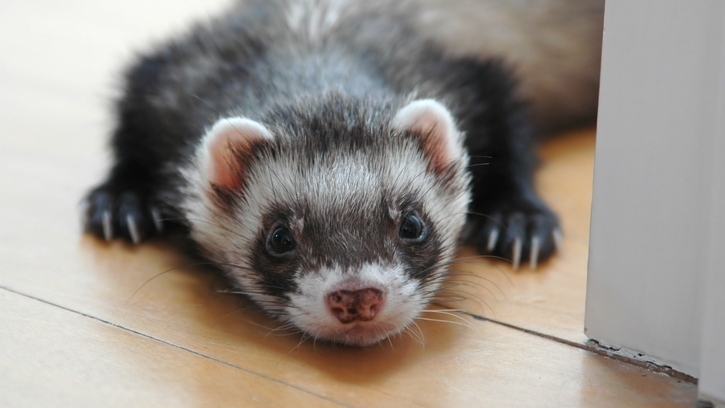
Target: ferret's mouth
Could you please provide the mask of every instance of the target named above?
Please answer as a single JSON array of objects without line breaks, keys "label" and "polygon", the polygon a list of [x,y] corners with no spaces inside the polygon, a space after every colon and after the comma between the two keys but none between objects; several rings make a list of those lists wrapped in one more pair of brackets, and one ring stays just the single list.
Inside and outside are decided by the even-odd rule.
[{"label": "ferret's mouth", "polygon": [[343,327],[337,327],[332,330],[328,330],[324,333],[308,333],[319,339],[323,339],[332,343],[342,345],[356,347],[365,347],[374,345],[390,337],[394,336],[404,329],[404,326],[398,326],[383,322],[356,322],[348,324]]}]

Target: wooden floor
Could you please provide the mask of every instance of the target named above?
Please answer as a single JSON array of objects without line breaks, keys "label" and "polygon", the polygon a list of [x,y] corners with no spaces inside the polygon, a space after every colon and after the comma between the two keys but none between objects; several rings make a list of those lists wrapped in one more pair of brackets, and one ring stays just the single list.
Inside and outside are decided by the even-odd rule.
[{"label": "wooden floor", "polygon": [[276,324],[243,299],[220,293],[224,284],[209,271],[189,264],[189,260],[160,241],[136,248],[120,243],[106,244],[79,232],[78,202],[86,189],[100,179],[108,162],[103,143],[110,127],[107,102],[113,94],[113,78],[132,51],[196,16],[219,8],[220,1],[147,1],[103,2],[78,0],[59,2],[5,2],[0,19],[0,120],[4,128],[0,137],[0,406],[262,406],[639,407],[694,406],[697,386],[585,351],[583,330],[589,214],[594,144],[593,131],[564,135],[543,147],[544,166],[537,177],[542,193],[563,218],[565,234],[562,254],[536,271],[511,271],[507,265],[475,259],[475,252],[464,249],[449,286],[452,294],[468,300],[437,305],[431,309],[462,309],[452,315],[429,312],[423,316],[448,322],[418,320],[419,330],[368,349],[333,348],[274,331]]}]

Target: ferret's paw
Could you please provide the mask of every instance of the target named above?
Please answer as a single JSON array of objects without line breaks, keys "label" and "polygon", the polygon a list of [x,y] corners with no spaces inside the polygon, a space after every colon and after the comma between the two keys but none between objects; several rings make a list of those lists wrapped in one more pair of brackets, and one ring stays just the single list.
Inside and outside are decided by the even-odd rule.
[{"label": "ferret's paw", "polygon": [[142,194],[134,191],[119,191],[105,184],[93,189],[81,204],[81,208],[83,220],[83,226],[85,230],[107,241],[119,238],[138,244],[149,237],[163,232],[163,220],[158,208],[149,204]]},{"label": "ferret's paw", "polygon": [[516,200],[517,201],[505,201],[499,204],[490,206],[487,210],[470,215],[467,241],[476,246],[480,252],[504,258],[512,261],[514,269],[518,269],[522,262],[528,262],[531,269],[535,269],[539,263],[549,258],[557,251],[561,244],[562,234],[558,219],[554,213],[542,204]]}]

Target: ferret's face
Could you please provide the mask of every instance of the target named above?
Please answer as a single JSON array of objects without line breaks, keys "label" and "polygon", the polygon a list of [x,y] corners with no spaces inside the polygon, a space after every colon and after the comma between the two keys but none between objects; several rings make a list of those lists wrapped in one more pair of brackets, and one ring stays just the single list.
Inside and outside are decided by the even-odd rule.
[{"label": "ferret's face", "polygon": [[[366,346],[403,331],[433,299],[452,259],[469,200],[468,179],[465,173],[467,158],[460,147],[459,135],[447,120],[445,108],[432,101],[412,102],[413,112],[402,109],[383,133],[361,139],[362,132],[327,141],[325,146],[275,134],[268,127],[247,119],[234,118],[216,125],[209,134],[228,134],[222,140],[207,140],[207,152],[200,155],[196,200],[187,205],[193,238],[205,249],[209,257],[223,268],[240,288],[271,314],[318,339],[359,346]],[[430,129],[430,120],[442,121]],[[431,142],[437,151],[430,154]],[[437,138],[448,137],[452,143]]]}]

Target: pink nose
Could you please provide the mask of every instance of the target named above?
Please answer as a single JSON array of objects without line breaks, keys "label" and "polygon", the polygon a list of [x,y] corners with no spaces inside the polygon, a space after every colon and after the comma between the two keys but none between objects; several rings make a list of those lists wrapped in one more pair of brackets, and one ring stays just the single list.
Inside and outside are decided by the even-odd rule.
[{"label": "pink nose", "polygon": [[353,291],[343,290],[338,290],[331,293],[327,296],[326,301],[328,307],[331,312],[341,323],[346,324],[357,320],[364,321],[371,321],[379,314],[382,309],[384,302],[384,295],[380,290],[372,288],[367,288]]}]

